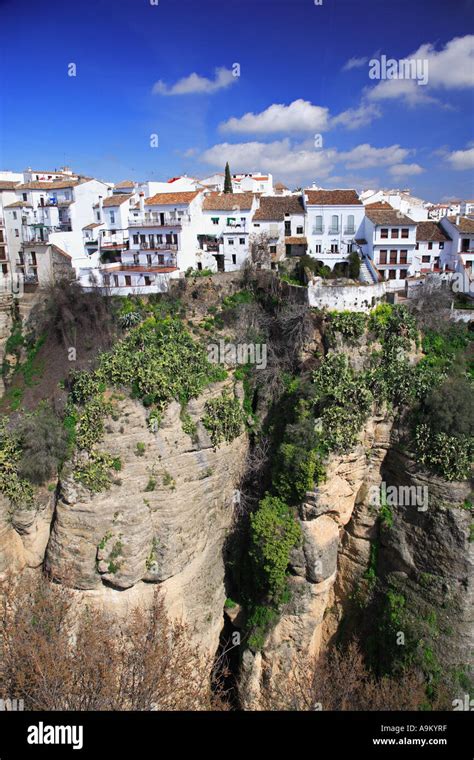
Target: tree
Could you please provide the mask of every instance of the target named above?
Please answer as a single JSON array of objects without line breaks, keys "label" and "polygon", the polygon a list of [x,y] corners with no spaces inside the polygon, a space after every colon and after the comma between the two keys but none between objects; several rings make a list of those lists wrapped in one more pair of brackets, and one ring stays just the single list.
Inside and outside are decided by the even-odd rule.
[{"label": "tree", "polygon": [[356,252],[352,252],[349,257],[349,277],[352,279],[358,279],[360,272],[360,257]]},{"label": "tree", "polygon": [[34,484],[40,484],[57,475],[60,464],[66,455],[68,438],[66,429],[54,411],[47,403],[43,402],[38,407],[35,413],[24,416],[20,421],[18,427],[18,432],[21,444],[22,453],[18,468],[20,476],[26,478]]},{"label": "tree", "polygon": [[111,618],[103,611],[91,606],[78,606],[73,591],[43,578],[38,580],[22,581],[21,585],[8,584],[3,588],[0,606],[0,697],[12,695],[23,700],[27,710],[204,710],[222,707],[222,703],[211,694],[212,659],[208,660],[190,643],[187,626],[169,621],[161,596],[157,591],[150,609],[137,607],[124,619]]},{"label": "tree", "polygon": [[230,171],[229,164],[230,163],[226,162],[225,171],[224,189],[224,193],[233,193],[232,181]]}]

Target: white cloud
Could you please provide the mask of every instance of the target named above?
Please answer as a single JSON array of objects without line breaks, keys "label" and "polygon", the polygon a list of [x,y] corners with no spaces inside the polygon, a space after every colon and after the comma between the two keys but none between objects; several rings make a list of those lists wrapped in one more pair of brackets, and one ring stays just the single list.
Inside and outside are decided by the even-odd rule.
[{"label": "white cloud", "polygon": [[371,123],[373,119],[381,117],[382,113],[379,107],[374,103],[367,103],[363,101],[357,108],[350,108],[331,119],[331,126],[338,126],[340,125],[350,130],[356,129]]},{"label": "white cloud", "polygon": [[328,123],[329,112],[328,108],[315,105],[308,101],[301,99],[297,99],[288,105],[280,104],[273,104],[259,113],[248,112],[239,118],[234,117],[221,124],[219,128],[224,132],[262,134],[266,133],[324,131],[328,129]]},{"label": "white cloud", "polygon": [[292,145],[289,139],[285,139],[266,143],[256,141],[232,144],[228,143],[217,144],[205,151],[201,158],[205,162],[217,167],[223,167],[228,160],[231,166],[236,167],[235,171],[267,171],[282,179],[300,183],[318,178],[326,178],[333,168],[336,151],[332,150],[325,151],[312,149],[304,144]]},{"label": "white cloud", "polygon": [[368,61],[368,57],[366,56],[364,57],[352,57],[344,64],[343,69],[344,71],[351,70],[355,68],[360,68],[365,65]]},{"label": "white cloud", "polygon": [[[328,185],[334,184],[337,175],[337,184],[349,186],[354,183],[354,169],[370,169],[374,167],[389,167],[400,165],[412,151],[396,145],[380,148],[375,148],[368,144],[359,145],[347,152],[338,152],[335,148],[323,149],[315,149],[311,139],[296,143],[287,138],[267,143],[256,141],[233,143],[226,142],[214,145],[201,155],[201,160],[215,167],[223,167],[228,160],[235,171],[261,171],[270,172],[276,177],[297,185],[315,181],[325,180]],[[339,164],[346,173],[346,180],[343,179],[343,171],[339,170],[336,175],[335,169]]]},{"label": "white cloud", "polygon": [[350,151],[339,154],[339,158],[345,162],[347,167],[351,169],[367,168],[399,164],[409,155],[411,151],[403,148],[398,145],[394,145],[382,148],[376,148],[368,144],[362,144],[357,146]]},{"label": "white cloud", "polygon": [[219,67],[215,69],[215,76],[213,80],[194,73],[177,81],[174,85],[169,86],[160,80],[153,85],[152,94],[171,95],[204,94],[210,94],[226,88],[237,82],[238,77],[234,76],[232,70],[224,67]]},{"label": "white cloud", "polygon": [[454,170],[459,170],[474,169],[474,147],[463,150],[459,150],[451,152],[446,156],[446,160]]},{"label": "white cloud", "polygon": [[404,164],[402,163],[391,166],[388,171],[392,177],[396,178],[400,178],[409,176],[413,176],[421,174],[424,170],[418,163]]},{"label": "white cloud", "polygon": [[463,37],[452,38],[439,52],[432,43],[426,43],[422,45],[414,52],[404,57],[404,60],[413,59],[427,62],[428,80],[426,85],[418,85],[415,80],[403,79],[382,80],[374,87],[367,92],[367,97],[373,100],[404,98],[410,105],[437,101],[428,91],[439,89],[450,90],[474,87],[474,35],[467,35]]}]

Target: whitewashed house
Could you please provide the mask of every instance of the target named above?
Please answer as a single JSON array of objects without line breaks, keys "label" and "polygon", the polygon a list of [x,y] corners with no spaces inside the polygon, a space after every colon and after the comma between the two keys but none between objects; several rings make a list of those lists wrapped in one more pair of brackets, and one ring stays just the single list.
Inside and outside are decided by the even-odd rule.
[{"label": "whitewashed house", "polygon": [[319,261],[333,269],[335,265],[346,262],[350,254],[356,250],[355,240],[359,235],[364,219],[364,207],[355,190],[350,189],[330,190],[317,190],[309,189],[304,191],[304,201],[307,214],[307,225],[308,253]]},{"label": "whitewashed house", "polygon": [[363,229],[357,239],[357,243],[364,257],[369,258],[369,263],[386,283],[387,289],[391,290],[404,289],[406,278],[415,274],[414,263],[414,255],[416,247],[416,222],[382,201],[365,207],[365,214]]},{"label": "whitewashed house", "polygon": [[382,202],[388,203],[391,207],[412,219],[415,221],[426,221],[429,217],[429,204],[424,200],[412,195],[409,190],[390,189],[392,190],[364,191],[359,197],[365,205],[371,205]]},{"label": "whitewashed house", "polygon": [[443,217],[440,223],[443,230],[451,239],[452,243],[450,251],[450,258],[446,257],[446,266],[453,271],[462,275],[462,292],[474,294],[474,219],[458,216]]},{"label": "whitewashed house", "polygon": [[451,250],[452,242],[450,238],[439,223],[434,221],[418,222],[416,230],[416,244],[413,256],[413,262],[412,273],[415,275],[424,275],[430,272],[439,272],[447,268],[448,263],[451,259]]},{"label": "whitewashed house", "polygon": [[250,192],[244,193],[232,193],[210,192],[204,196],[202,206],[202,227],[198,233],[199,249],[197,253],[197,266],[199,270],[209,268],[215,271],[234,271],[240,269],[248,256],[252,216],[258,202],[256,195]]},{"label": "whitewashed house", "polygon": [[258,207],[253,215],[252,222],[252,239],[250,245],[256,239],[268,240],[269,250],[274,263],[287,257],[304,255],[307,251],[307,238],[305,232],[305,209],[302,195],[287,195],[285,196],[261,196],[258,203]]},{"label": "whitewashed house", "polygon": [[265,195],[269,195],[273,194],[273,176],[270,174],[263,175],[260,173],[249,173],[245,174],[232,174],[232,185],[234,193],[246,192],[261,193]]}]

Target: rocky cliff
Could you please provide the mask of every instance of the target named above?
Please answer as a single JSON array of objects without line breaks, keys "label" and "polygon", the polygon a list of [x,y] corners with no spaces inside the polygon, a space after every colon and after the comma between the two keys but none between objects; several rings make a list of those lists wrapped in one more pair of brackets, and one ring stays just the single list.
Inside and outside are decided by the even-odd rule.
[{"label": "rocky cliff", "polygon": [[[300,509],[301,546],[293,551],[289,584],[292,599],[283,609],[280,619],[267,636],[261,652],[246,651],[243,656],[241,695],[243,705],[248,709],[260,709],[266,691],[278,674],[290,671],[299,655],[316,655],[340,634],[342,621],[346,636],[356,632],[359,636],[371,631],[373,620],[360,620],[360,595],[367,592],[369,566],[381,585],[403,590],[407,608],[420,615],[433,615],[437,618],[436,647],[447,664],[472,664],[474,561],[473,543],[469,543],[470,512],[459,507],[470,495],[470,482],[451,484],[420,470],[399,444],[399,434],[389,416],[372,416],[361,435],[359,445],[347,455],[330,457],[324,483],[314,492],[308,494]],[[415,505],[399,505],[391,508],[391,527],[381,525],[379,510],[371,501],[371,494],[383,482],[389,485],[427,488],[428,502],[426,510]]]},{"label": "rocky cliff", "polygon": [[169,613],[189,624],[194,640],[208,654],[216,651],[222,626],[225,596],[224,581],[223,545],[233,519],[233,494],[239,480],[247,452],[247,436],[243,434],[232,442],[214,449],[200,420],[206,400],[221,393],[223,384],[216,384],[188,404],[188,412],[198,429],[193,439],[182,430],[179,403],[170,403],[158,431],[153,433],[147,426],[146,409],[139,403],[123,396],[114,406],[113,418],[108,418],[101,449],[121,459],[121,467],[108,490],[93,494],[75,480],[73,475],[74,461],[64,468],[56,495],[50,493],[37,500],[34,510],[9,515],[4,504],[0,528],[0,570],[44,567],[57,581],[67,583],[77,590],[78,601],[88,600],[121,615],[131,607],[149,601],[157,585],[162,589]]}]

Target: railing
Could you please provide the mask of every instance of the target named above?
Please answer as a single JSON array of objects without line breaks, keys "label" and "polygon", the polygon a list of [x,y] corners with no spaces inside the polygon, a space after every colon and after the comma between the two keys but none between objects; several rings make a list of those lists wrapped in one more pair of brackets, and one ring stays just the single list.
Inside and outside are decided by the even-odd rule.
[{"label": "railing", "polygon": [[126,241],[118,242],[109,242],[101,243],[101,249],[109,249],[111,250],[119,248],[123,248],[128,249],[129,247],[129,240],[124,240]]},{"label": "railing", "polygon": [[321,227],[314,227],[312,231],[313,236],[314,235],[318,235],[323,234],[325,229],[324,225]]},{"label": "railing", "polygon": [[135,217],[133,216],[129,217],[129,226],[132,227],[155,226],[180,226],[189,222],[190,218],[190,214],[173,215],[165,214],[164,217],[157,215],[146,215],[142,217]]},{"label": "railing", "polygon": [[344,229],[344,235],[354,235],[355,233],[355,228],[351,227],[347,227],[345,228]]},{"label": "railing", "polygon": [[141,242],[137,245],[139,250],[167,250],[178,251],[178,243],[162,243],[152,244],[148,242]]},{"label": "railing", "polygon": [[[156,262],[150,263],[137,262],[139,263],[127,262],[119,262],[119,266],[116,267],[116,271],[125,270],[131,270],[144,271],[160,269],[174,267],[176,267],[176,259],[172,259],[168,261],[163,263]],[[103,264],[101,268],[106,268]]]}]

